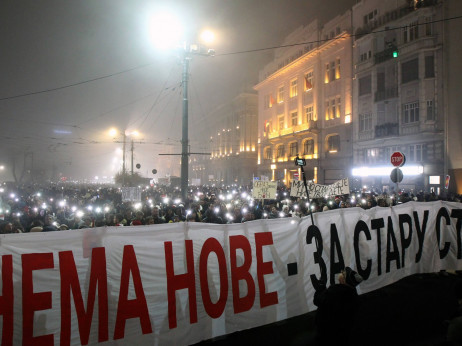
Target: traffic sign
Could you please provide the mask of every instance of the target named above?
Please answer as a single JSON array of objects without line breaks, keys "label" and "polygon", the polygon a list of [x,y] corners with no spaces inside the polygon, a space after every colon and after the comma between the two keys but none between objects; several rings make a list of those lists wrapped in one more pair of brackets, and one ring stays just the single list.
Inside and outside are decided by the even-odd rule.
[{"label": "traffic sign", "polygon": [[404,165],[405,163],[405,155],[402,153],[398,151],[392,154],[390,160],[392,165],[396,167],[400,167]]},{"label": "traffic sign", "polygon": [[394,168],[391,173],[390,176],[391,181],[394,183],[400,183],[403,179],[403,175],[402,171],[398,168]]}]

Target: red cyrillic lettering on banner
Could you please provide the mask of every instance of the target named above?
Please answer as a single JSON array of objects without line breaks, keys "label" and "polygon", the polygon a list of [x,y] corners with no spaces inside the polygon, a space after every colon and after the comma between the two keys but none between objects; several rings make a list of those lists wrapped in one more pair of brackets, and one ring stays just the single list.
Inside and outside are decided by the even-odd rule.
[{"label": "red cyrillic lettering on banner", "polygon": [[[208,315],[213,318],[217,318],[221,316],[225,308],[228,295],[228,284],[226,260],[225,255],[220,243],[214,238],[208,238],[205,242],[202,248],[200,256],[200,266],[199,264],[200,277],[201,291],[204,307]],[[217,256],[219,268],[220,288],[220,293],[218,301],[214,304],[211,299],[209,290],[207,269],[208,263],[208,257],[211,252],[214,252]]]},{"label": "red cyrillic lettering on banner", "polygon": [[[149,313],[143,288],[139,269],[134,249],[132,245],[126,245],[124,248],[122,263],[118,307],[114,335],[114,340],[124,338],[125,324],[127,319],[138,317],[140,320],[141,329],[143,334],[152,333],[152,328],[149,316]],[[133,284],[136,296],[136,298],[129,300],[128,297],[128,293],[130,274],[131,273],[133,280]]]},{"label": "red cyrillic lettering on banner", "polygon": [[54,341],[54,335],[52,334],[43,335],[34,337],[34,312],[53,308],[52,307],[52,292],[47,292],[33,293],[33,270],[50,269],[54,268],[53,253],[30,253],[30,254],[21,254],[22,264],[22,299],[23,321],[23,345],[53,345]]},{"label": "red cyrillic lettering on banner", "polygon": [[164,242],[164,246],[166,262],[167,289],[168,299],[168,308],[169,328],[172,329],[177,327],[176,311],[176,301],[175,292],[180,289],[188,288],[190,317],[190,323],[197,323],[197,304],[196,299],[195,276],[194,266],[193,245],[192,240],[185,240],[185,248],[187,268],[187,273],[175,275],[174,272],[173,253],[172,248],[172,242]]},{"label": "red cyrillic lettering on banner", "polygon": [[59,261],[61,280],[61,324],[60,345],[70,345],[71,333],[71,289],[77,315],[80,337],[80,341],[82,345],[88,345],[96,293],[96,287],[98,287],[98,342],[108,341],[108,303],[107,278],[105,248],[92,248],[90,276],[89,279],[87,303],[87,309],[85,310],[77,271],[72,251],[59,252]]},{"label": "red cyrillic lettering on banner", "polygon": [[[230,244],[230,260],[233,301],[234,313],[238,313],[250,310],[254,304],[255,296],[255,283],[249,271],[252,261],[251,247],[247,237],[240,235],[230,236],[229,240]],[[241,280],[245,280],[247,285],[247,295],[241,298],[240,295],[239,281]],[[244,253],[243,264],[239,268],[237,265],[237,258],[236,253],[237,249],[241,249]]]},{"label": "red cyrillic lettering on banner", "polygon": [[3,255],[2,258],[2,295],[0,298],[0,313],[3,317],[2,334],[2,340],[1,345],[12,345],[13,333],[14,301],[13,284],[13,280],[12,278],[13,274],[12,255]]},{"label": "red cyrillic lettering on banner", "polygon": [[273,269],[272,262],[263,262],[263,258],[262,247],[266,245],[272,245],[273,243],[272,232],[264,232],[255,234],[256,249],[257,271],[257,276],[259,288],[260,296],[260,306],[261,308],[272,305],[278,304],[278,297],[277,292],[270,292],[266,293],[265,286],[264,275],[273,273]]}]

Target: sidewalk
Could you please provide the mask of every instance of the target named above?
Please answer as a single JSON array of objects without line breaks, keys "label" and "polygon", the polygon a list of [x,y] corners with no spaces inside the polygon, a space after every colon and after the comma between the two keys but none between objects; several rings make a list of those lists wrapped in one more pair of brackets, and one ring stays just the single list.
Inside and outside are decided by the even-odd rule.
[{"label": "sidewalk", "polygon": [[[455,345],[446,342],[447,321],[457,313],[457,299],[455,293],[456,284],[462,285],[462,276],[454,274],[419,274],[410,276],[383,288],[360,296],[359,316],[355,321],[353,332],[357,341],[356,345],[407,345],[412,346],[427,345]],[[234,345],[315,345],[315,337],[316,333],[314,321],[316,312],[312,312],[275,323],[252,329],[234,333],[202,342],[196,345],[211,345],[215,346]]]}]

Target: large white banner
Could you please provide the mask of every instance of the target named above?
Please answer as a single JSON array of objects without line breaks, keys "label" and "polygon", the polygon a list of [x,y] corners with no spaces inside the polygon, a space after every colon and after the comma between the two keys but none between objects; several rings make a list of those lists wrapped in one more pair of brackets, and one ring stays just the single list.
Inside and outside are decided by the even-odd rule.
[{"label": "large white banner", "polygon": [[406,203],[396,207],[365,210],[358,208],[340,209],[314,214],[314,226],[309,217],[259,220],[242,224],[220,225],[197,223],[184,223],[142,226],[102,228],[56,232],[2,235],[0,248],[1,262],[0,332],[2,345],[70,345],[91,344],[144,345],[190,344],[221,335],[278,321],[314,310],[313,296],[320,279],[332,285],[343,267],[349,266],[357,270],[365,279],[358,287],[360,294],[374,290],[414,273],[433,272],[443,269],[462,269],[462,246],[461,242],[462,204],[437,201],[429,203]]}]

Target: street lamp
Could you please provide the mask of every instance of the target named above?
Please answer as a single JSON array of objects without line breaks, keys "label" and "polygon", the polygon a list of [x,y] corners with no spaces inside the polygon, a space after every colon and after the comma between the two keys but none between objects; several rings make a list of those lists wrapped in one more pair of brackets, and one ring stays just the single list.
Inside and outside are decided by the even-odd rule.
[{"label": "street lamp", "polygon": [[126,147],[126,140],[127,136],[132,137],[131,142],[131,150],[132,154],[131,159],[131,173],[133,176],[133,160],[134,144],[133,137],[138,137],[140,133],[136,130],[131,131],[125,130],[123,132],[119,132],[116,128],[112,128],[109,130],[109,134],[114,138],[114,140],[117,135],[121,135],[123,136],[123,140],[122,161],[122,186],[126,185],[125,184],[126,164],[125,165]]},{"label": "street lamp", "polygon": [[[188,149],[189,140],[188,137],[188,81],[190,61],[194,55],[211,56],[215,56],[215,51],[204,46],[211,43],[214,39],[214,35],[212,31],[207,29],[201,32],[200,38],[203,44],[183,42],[179,49],[183,66],[182,77],[183,94],[182,111],[182,141],[181,164],[181,195],[184,202],[187,198],[188,183],[189,157],[190,153]],[[180,22],[172,15],[163,13],[157,16],[155,20],[151,24],[151,37],[155,46],[163,48],[171,48],[172,44],[179,43],[182,32]]]},{"label": "street lamp", "polygon": [[[189,144],[188,133],[188,87],[189,63],[193,55],[214,56],[215,53],[213,49],[206,49],[204,46],[196,44],[188,44],[184,43],[182,55],[183,55],[182,61],[183,65],[182,83],[183,87],[182,136],[181,170],[181,193],[183,201],[187,199],[189,159],[188,144]],[[210,32],[205,36],[208,38],[214,38]]]}]

